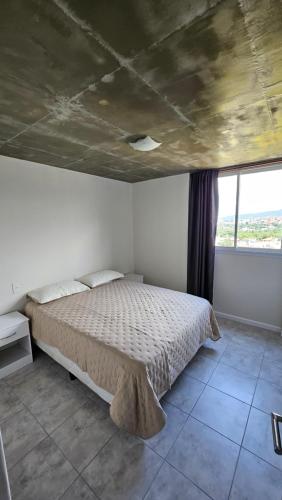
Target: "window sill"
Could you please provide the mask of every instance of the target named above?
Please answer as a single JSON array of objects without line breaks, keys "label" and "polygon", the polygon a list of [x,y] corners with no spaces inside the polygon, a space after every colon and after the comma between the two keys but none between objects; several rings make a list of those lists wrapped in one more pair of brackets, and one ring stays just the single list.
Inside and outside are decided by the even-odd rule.
[{"label": "window sill", "polygon": [[255,256],[259,256],[271,258],[281,258],[282,260],[282,251],[280,250],[268,250],[251,248],[247,249],[240,248],[226,247],[222,247],[216,246],[215,249],[215,253],[218,254],[231,254],[236,255]]}]

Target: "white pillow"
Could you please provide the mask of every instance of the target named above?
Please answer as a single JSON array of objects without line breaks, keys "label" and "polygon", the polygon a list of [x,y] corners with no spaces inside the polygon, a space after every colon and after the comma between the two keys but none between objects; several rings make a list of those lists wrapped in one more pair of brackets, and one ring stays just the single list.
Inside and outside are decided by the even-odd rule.
[{"label": "white pillow", "polygon": [[87,286],[78,281],[68,280],[70,281],[62,281],[33,290],[27,294],[32,300],[38,303],[43,304],[65,296],[66,296],[89,290]]},{"label": "white pillow", "polygon": [[109,282],[113,280],[119,279],[124,277],[124,274],[121,273],[116,271],[110,270],[104,270],[85,275],[80,278],[78,280],[91,288],[93,288],[102,284]]}]

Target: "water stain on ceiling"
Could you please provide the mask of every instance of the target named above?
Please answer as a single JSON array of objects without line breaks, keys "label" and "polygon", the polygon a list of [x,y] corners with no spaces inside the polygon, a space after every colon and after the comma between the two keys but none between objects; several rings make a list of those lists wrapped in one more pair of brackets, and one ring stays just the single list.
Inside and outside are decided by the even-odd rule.
[{"label": "water stain on ceiling", "polygon": [[[0,22],[0,155],[13,157],[115,179],[134,182],[206,168],[221,168],[231,165],[280,158],[282,154],[282,8],[280,0],[138,0],[107,0],[107,6],[103,0],[2,0]],[[150,135],[163,145],[150,153],[134,151],[127,145],[127,138],[136,134]]]}]

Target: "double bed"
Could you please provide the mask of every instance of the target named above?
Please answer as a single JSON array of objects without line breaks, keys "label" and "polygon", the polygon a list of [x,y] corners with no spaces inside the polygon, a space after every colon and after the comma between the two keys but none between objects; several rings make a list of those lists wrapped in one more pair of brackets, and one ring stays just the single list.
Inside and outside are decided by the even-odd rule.
[{"label": "double bed", "polygon": [[122,279],[119,279],[84,292],[64,297],[42,305],[30,301],[26,306],[26,314],[31,319],[32,335],[35,342],[47,353],[95,391],[110,404],[110,415],[117,426],[144,438],[148,438],[160,431],[165,424],[166,417],[159,400],[171,386],[207,338],[218,340],[220,336],[213,310],[209,302],[204,299],[183,293]]}]

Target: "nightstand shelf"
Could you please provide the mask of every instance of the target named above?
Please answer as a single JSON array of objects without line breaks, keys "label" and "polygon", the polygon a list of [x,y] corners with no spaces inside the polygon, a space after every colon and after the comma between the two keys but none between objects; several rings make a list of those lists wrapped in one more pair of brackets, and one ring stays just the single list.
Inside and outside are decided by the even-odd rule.
[{"label": "nightstand shelf", "polygon": [[28,320],[24,315],[16,312],[0,316],[0,336],[9,335],[9,336],[0,339],[0,379],[11,374],[17,370],[32,362],[33,361],[29,329]]}]

